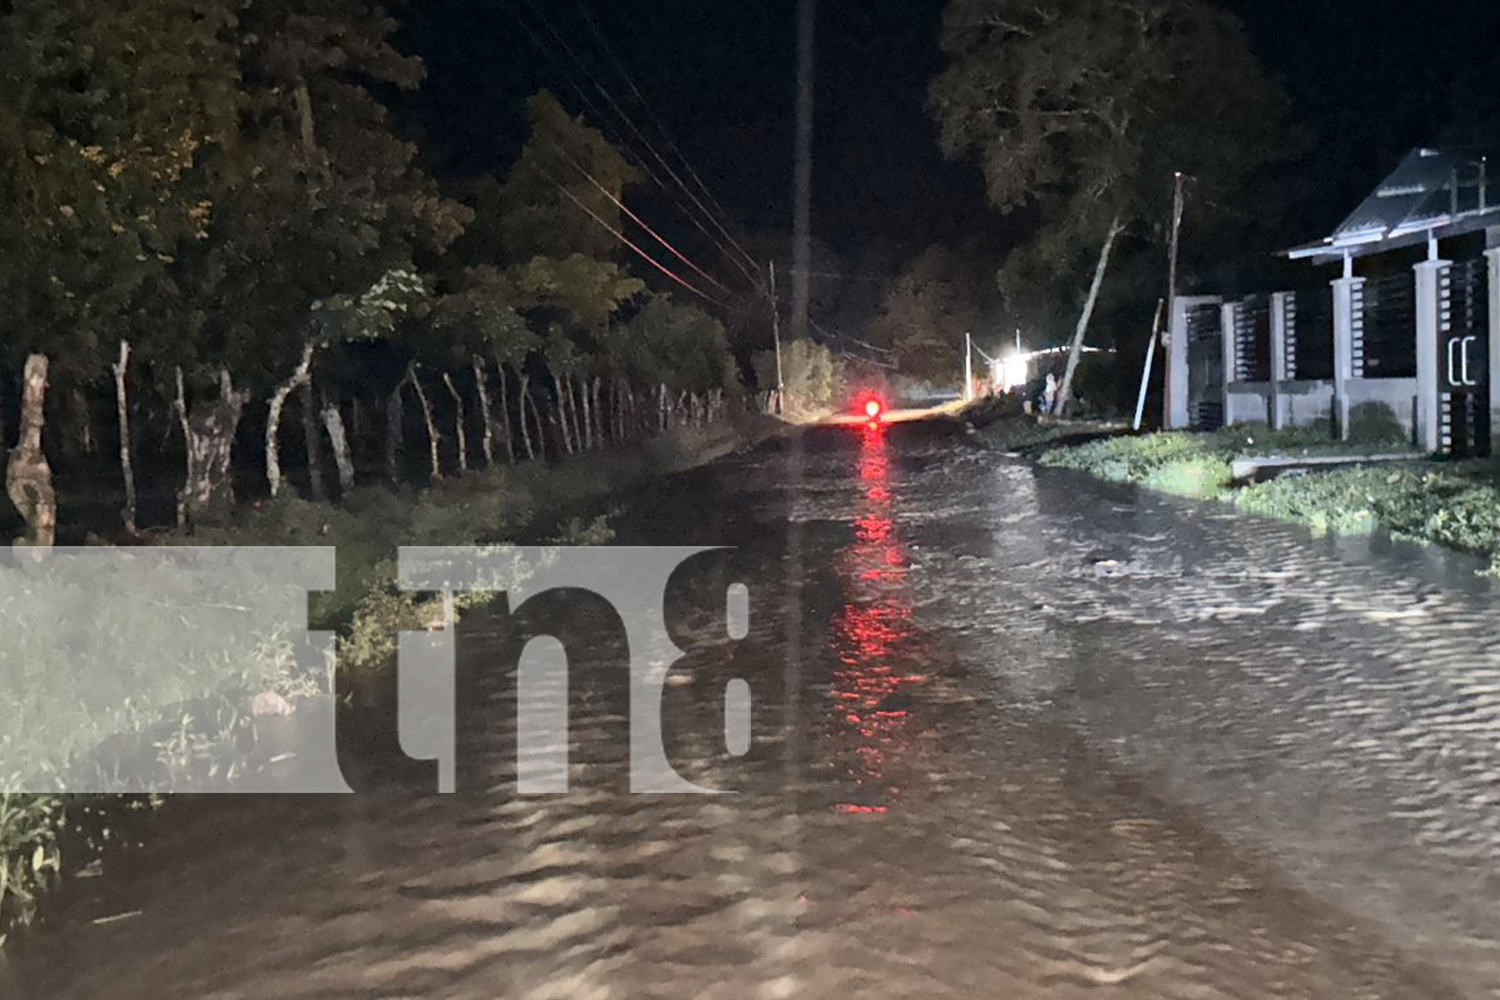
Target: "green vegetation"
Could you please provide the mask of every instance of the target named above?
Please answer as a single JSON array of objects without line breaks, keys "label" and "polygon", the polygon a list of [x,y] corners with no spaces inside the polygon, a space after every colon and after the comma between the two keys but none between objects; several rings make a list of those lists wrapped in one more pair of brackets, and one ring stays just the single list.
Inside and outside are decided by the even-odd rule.
[{"label": "green vegetation", "polygon": [[[819,419],[838,405],[839,397],[845,390],[846,376],[845,367],[828,347],[810,340],[793,340],[783,346],[781,362],[786,399],[785,414],[792,419]],[[774,350],[756,353],[753,360],[759,384],[772,387],[776,385],[776,356]]]},{"label": "green vegetation", "polygon": [[[499,467],[443,480],[424,491],[357,488],[336,505],[285,496],[262,504],[237,506],[225,524],[157,539],[163,545],[334,546],[338,556],[338,589],[310,597],[309,625],[337,632],[339,691],[360,705],[373,695],[394,657],[398,632],[420,630],[443,618],[441,600],[396,589],[395,547],[402,545],[469,544],[520,538],[536,544],[604,545],[614,538],[607,517],[562,516],[572,506],[594,502],[652,476],[690,466],[774,429],[770,422],[682,429],[639,444],[545,467],[536,462]],[[0,715],[26,723],[0,733],[0,754],[11,782],[65,774],[104,745],[146,751],[164,775],[209,787],[231,780],[248,762],[242,749],[253,742],[252,700],[270,691],[294,707],[302,698],[331,695],[324,680],[299,670],[286,635],[269,635],[253,650],[217,647],[212,632],[150,632],[149,619],[132,615],[133,597],[127,585],[78,590],[73,612],[23,606],[41,598],[22,588],[6,586],[0,610],[9,620],[56,622],[62,613],[95,623],[81,638],[99,647],[153,649],[160,664],[180,667],[114,677],[107,690],[99,689],[96,671],[82,675],[76,665],[98,657],[47,658],[36,651],[54,648],[30,631],[0,656]],[[30,921],[40,896],[68,870],[76,870],[107,845],[120,813],[160,803],[148,797],[84,797],[2,793],[0,797],[0,927]],[[217,582],[244,603],[255,596],[244,580]],[[491,599],[488,594],[461,594],[453,602],[459,611]]]},{"label": "green vegetation", "polygon": [[1316,534],[1364,534],[1381,527],[1400,538],[1437,544],[1490,557],[1490,574],[1500,574],[1500,470],[1491,463],[1466,463],[1395,469],[1373,466],[1343,468],[1313,475],[1282,478],[1250,486],[1233,494],[1235,505],[1248,512],[1308,525]]},{"label": "green vegetation", "polygon": [[1320,428],[1297,428],[1275,431],[1257,425],[1237,425],[1209,433],[1173,432],[1113,437],[1047,453],[1041,460],[1044,465],[1082,470],[1111,481],[1128,482],[1179,495],[1206,498],[1220,498],[1231,490],[1230,462],[1241,456],[1270,456],[1295,457],[1351,455],[1407,450],[1398,428],[1394,436],[1385,425],[1373,424],[1368,433],[1344,441],[1331,441]]},{"label": "green vegetation", "polygon": [[[422,84],[422,62],[397,48],[401,24],[379,2],[286,0],[15,0],[0,13],[0,209],[0,433],[11,452],[5,484],[34,545],[95,532],[134,544],[336,546],[337,589],[312,599],[310,624],[339,634],[341,685],[359,693],[390,659],[397,631],[431,623],[435,606],[393,588],[396,546],[512,539],[607,541],[607,522],[545,523],[548,515],[725,446],[739,433],[724,421],[745,402],[739,374],[771,339],[769,322],[740,329],[733,353],[723,324],[735,302],[758,287],[748,268],[741,288],[685,292],[624,247],[625,200],[644,179],[604,135],[543,91],[526,102],[525,133],[500,138],[519,155],[494,173],[438,180],[385,102]],[[231,648],[227,630],[154,636],[128,575],[71,586],[46,601],[25,575],[64,571],[63,560],[1,568],[0,611],[11,628],[0,664],[0,788],[51,787],[74,766],[102,766],[101,748],[144,755],[158,769],[213,784],[238,772],[257,696],[278,707],[326,688],[326,680],[300,674],[285,635],[263,635],[255,649]],[[8,794],[0,798],[0,925],[29,918],[38,894],[61,870],[64,836],[86,811],[123,805]],[[151,649],[161,669],[121,671],[102,680],[78,664],[119,657],[120,649]],[[164,534],[137,509],[137,478],[153,519],[175,491],[175,528]],[[56,652],[57,628],[87,621],[72,656]],[[272,596],[246,580],[218,580],[244,603]],[[123,525],[114,533],[98,516],[117,499]],[[198,591],[155,597],[191,605]],[[58,512],[53,475],[68,488]],[[78,835],[85,854],[99,838]]]},{"label": "green vegetation", "polygon": [[1172,432],[1110,438],[1046,452],[1040,459],[1042,465],[1080,470],[1110,481],[1133,483],[1169,494],[1230,502],[1245,512],[1307,526],[1314,534],[1357,535],[1384,529],[1397,537],[1489,556],[1492,573],[1500,574],[1500,467],[1493,462],[1428,462],[1413,452],[1411,464],[1354,465],[1287,475],[1239,487],[1231,483],[1231,460],[1243,456],[1355,455],[1403,450],[1401,428],[1374,415],[1355,427],[1361,439],[1344,442],[1327,441],[1320,430],[1304,428],[1272,432],[1263,427],[1237,426],[1210,433]]}]

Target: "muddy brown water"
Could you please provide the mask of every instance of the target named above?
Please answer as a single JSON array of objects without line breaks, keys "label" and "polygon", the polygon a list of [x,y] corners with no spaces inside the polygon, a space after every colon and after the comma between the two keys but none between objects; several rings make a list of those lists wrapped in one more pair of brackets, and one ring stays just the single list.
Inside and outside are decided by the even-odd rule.
[{"label": "muddy brown water", "polygon": [[[10,950],[0,990],[21,998],[716,998],[893,997],[1475,997],[1500,995],[1499,660],[1492,590],[1465,560],[1377,540],[1346,543],[1003,460],[918,430],[837,428],[666,480],[624,503],[620,542],[731,545],[684,567],[667,598],[683,659],[664,698],[667,749],[684,777],[732,791],[715,797],[629,794],[626,685],[608,610],[575,594],[523,615],[477,611],[460,628],[464,702],[458,795],[439,796],[431,769],[364,767],[351,797],[207,797],[171,810],[142,855],[69,889],[51,923]],[[515,794],[514,662],[517,637],[551,622],[570,642],[570,791],[548,797]],[[723,690],[737,676],[752,686],[754,744],[741,759],[724,750]],[[724,636],[723,587],[736,579],[751,587],[751,635],[735,643]]]}]

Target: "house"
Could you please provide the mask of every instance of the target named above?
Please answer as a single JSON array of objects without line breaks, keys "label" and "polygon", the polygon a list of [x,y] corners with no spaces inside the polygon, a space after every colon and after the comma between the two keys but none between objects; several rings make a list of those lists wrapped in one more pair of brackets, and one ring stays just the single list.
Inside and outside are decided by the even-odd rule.
[{"label": "house", "polygon": [[1500,190],[1491,190],[1486,159],[1457,151],[1421,148],[1414,150],[1328,237],[1283,251],[1286,258],[1340,267],[1339,275],[1323,286],[1230,299],[1220,296],[1180,296],[1173,301],[1169,336],[1165,425],[1170,428],[1209,427],[1224,423],[1262,421],[1277,427],[1327,422],[1344,438],[1362,418],[1377,416],[1400,422],[1420,448],[1433,453],[1487,454],[1494,410],[1500,410],[1500,392],[1491,400],[1490,387],[1500,374]]}]

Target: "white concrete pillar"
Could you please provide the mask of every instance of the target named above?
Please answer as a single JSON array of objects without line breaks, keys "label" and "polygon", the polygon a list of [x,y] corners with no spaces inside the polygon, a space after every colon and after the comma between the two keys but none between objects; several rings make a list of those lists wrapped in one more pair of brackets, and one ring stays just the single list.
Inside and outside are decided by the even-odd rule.
[{"label": "white concrete pillar", "polygon": [[1181,430],[1190,426],[1188,407],[1189,388],[1188,383],[1188,330],[1187,319],[1188,301],[1182,297],[1173,297],[1166,340],[1167,353],[1164,386],[1164,428],[1168,430]]},{"label": "white concrete pillar", "polygon": [[1348,439],[1349,412],[1348,383],[1353,377],[1353,347],[1355,321],[1354,304],[1356,293],[1366,280],[1360,277],[1346,276],[1332,281],[1333,312],[1334,396],[1334,411],[1341,438]]},{"label": "white concrete pillar", "polygon": [[1415,275],[1417,400],[1415,418],[1418,444],[1423,451],[1435,454],[1441,447],[1441,429],[1439,357],[1439,342],[1446,325],[1441,302],[1441,279],[1451,262],[1439,259],[1424,261],[1414,266]]},{"label": "white concrete pillar", "polygon": [[1288,371],[1286,341],[1288,332],[1286,320],[1290,301],[1294,293],[1276,292],[1270,296],[1270,412],[1272,428],[1280,430],[1287,423],[1282,392],[1282,382],[1291,378],[1292,373]]},{"label": "white concrete pillar", "polygon": [[1491,434],[1500,441],[1500,245],[1484,251],[1488,264],[1487,275],[1487,292],[1489,327],[1488,333],[1489,361],[1488,366]]},{"label": "white concrete pillar", "polygon": [[[1165,429],[1186,429],[1192,425],[1193,416],[1190,412],[1189,328],[1188,315],[1194,309],[1205,306],[1217,306],[1222,304],[1222,298],[1217,296],[1177,296],[1173,301],[1167,339],[1167,360],[1165,406]],[[1226,372],[1226,380],[1231,373]]]},{"label": "white concrete pillar", "polygon": [[1236,319],[1240,306],[1239,302],[1226,302],[1221,305],[1221,343],[1223,370],[1222,401],[1223,423],[1228,426],[1236,422],[1237,416],[1234,411],[1231,386],[1239,381],[1237,369],[1236,348]]}]

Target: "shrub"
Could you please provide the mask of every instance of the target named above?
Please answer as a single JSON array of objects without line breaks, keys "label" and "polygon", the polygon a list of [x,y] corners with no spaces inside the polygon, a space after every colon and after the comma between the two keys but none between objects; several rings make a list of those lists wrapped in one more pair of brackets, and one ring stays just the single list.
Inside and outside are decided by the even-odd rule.
[{"label": "shrub", "polygon": [[1227,489],[1231,480],[1229,467],[1219,458],[1204,456],[1167,462],[1149,471],[1141,481],[1143,486],[1163,492],[1176,495],[1208,499],[1217,497]]}]

